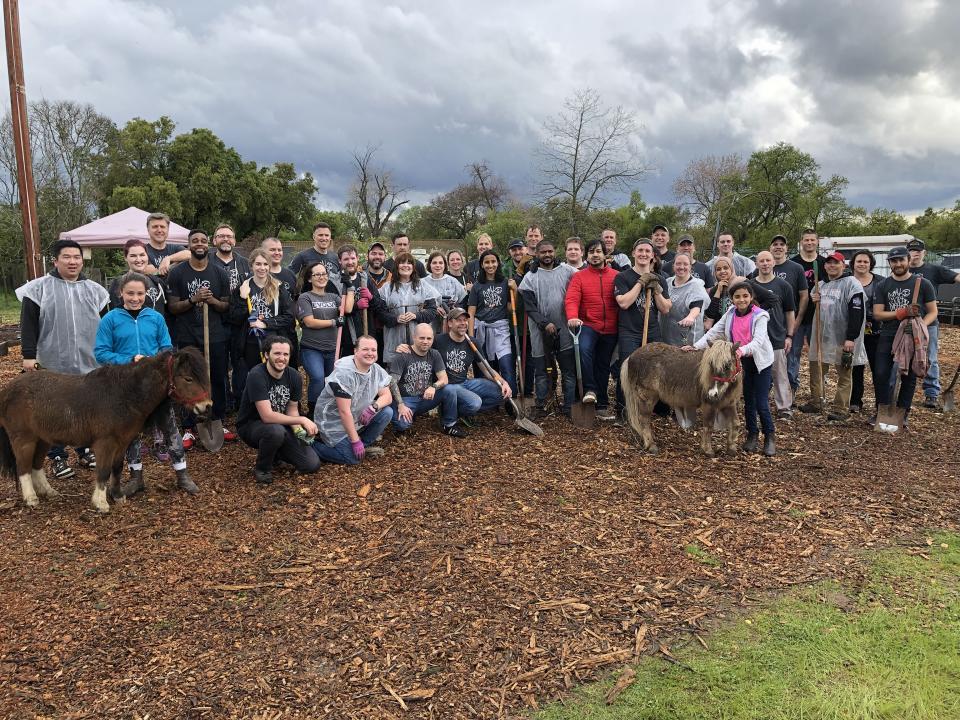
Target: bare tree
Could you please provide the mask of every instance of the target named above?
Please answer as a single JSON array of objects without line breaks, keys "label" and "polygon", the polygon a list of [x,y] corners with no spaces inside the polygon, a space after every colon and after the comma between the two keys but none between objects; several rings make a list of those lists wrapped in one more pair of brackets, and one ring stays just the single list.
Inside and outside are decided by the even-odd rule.
[{"label": "bare tree", "polygon": [[507,187],[504,181],[492,173],[485,159],[468,165],[467,169],[471,179],[471,184],[476,187],[487,210],[495,210],[505,202],[509,194]]},{"label": "bare tree", "polygon": [[398,209],[410,201],[401,197],[407,190],[398,186],[394,180],[390,171],[375,166],[374,157],[380,146],[369,146],[362,152],[358,151],[353,154],[356,177],[349,196],[348,209],[358,217],[362,226],[366,228],[370,237],[378,237]]},{"label": "bare tree", "polygon": [[603,204],[608,193],[614,191],[629,192],[651,168],[641,160],[632,136],[638,128],[632,114],[620,107],[610,108],[604,106],[598,93],[591,89],[584,89],[565,101],[564,110],[557,117],[544,121],[545,138],[536,152],[542,177],[538,194],[544,202],[554,200],[569,205],[570,231],[575,235],[579,218],[586,216],[594,206]]},{"label": "bare tree", "polygon": [[680,205],[690,210],[695,218],[704,223],[722,198],[736,192],[746,179],[747,165],[738,153],[720,156],[707,156],[692,160],[673,184],[673,193]]}]

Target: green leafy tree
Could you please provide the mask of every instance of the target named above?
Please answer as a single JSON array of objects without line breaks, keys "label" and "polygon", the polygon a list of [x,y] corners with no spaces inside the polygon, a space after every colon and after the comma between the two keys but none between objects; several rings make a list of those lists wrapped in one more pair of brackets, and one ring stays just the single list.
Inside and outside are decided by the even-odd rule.
[{"label": "green leafy tree", "polygon": [[923,239],[930,250],[941,251],[953,250],[960,247],[960,201],[957,201],[953,208],[937,210],[929,208],[909,226],[908,231],[917,237]]}]

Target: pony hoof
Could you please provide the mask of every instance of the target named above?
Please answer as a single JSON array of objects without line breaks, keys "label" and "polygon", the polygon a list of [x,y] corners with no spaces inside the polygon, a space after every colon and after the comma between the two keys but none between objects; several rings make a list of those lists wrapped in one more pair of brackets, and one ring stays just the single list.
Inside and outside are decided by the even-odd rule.
[{"label": "pony hoof", "polygon": [[659,446],[653,445],[648,448],[648,452],[653,455],[658,455],[660,451],[658,447]]},{"label": "pony hoof", "polygon": [[34,508],[39,506],[39,499],[35,496],[33,497],[27,498],[23,501],[27,507]]},{"label": "pony hoof", "polygon": [[61,493],[51,487],[45,492],[45,496],[50,499],[55,499],[61,497]]}]

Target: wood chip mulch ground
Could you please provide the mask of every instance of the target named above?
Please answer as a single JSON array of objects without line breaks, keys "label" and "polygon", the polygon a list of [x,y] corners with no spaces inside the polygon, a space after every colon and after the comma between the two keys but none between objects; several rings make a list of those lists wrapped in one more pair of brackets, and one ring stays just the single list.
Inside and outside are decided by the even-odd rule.
[{"label": "wood chip mulch ground", "polygon": [[[326,466],[313,476],[278,475],[272,487],[256,487],[252,480],[253,451],[235,444],[214,455],[192,450],[187,461],[202,493],[194,498],[174,490],[172,471],[148,461],[148,492],[99,517],[89,508],[90,473],[52,483],[64,496],[26,511],[12,482],[5,482],[0,502],[0,718],[504,718],[521,716],[586,680],[652,652],[668,662],[678,644],[703,641],[709,623],[789,588],[826,578],[857,579],[864,550],[904,541],[921,551],[929,528],[960,528],[960,417],[917,408],[907,433],[894,437],[872,433],[861,418],[839,427],[808,415],[778,425],[779,456],[702,457],[695,437],[660,419],[654,424],[662,455],[640,455],[628,430],[602,424],[592,436],[559,419],[547,419],[543,438],[518,435],[502,414],[481,421],[466,442],[439,435],[429,420],[420,420],[412,435],[385,441],[387,455],[352,470]],[[960,359],[960,329],[947,328],[940,342],[946,381]],[[0,359],[0,383],[19,372],[19,349]]]}]

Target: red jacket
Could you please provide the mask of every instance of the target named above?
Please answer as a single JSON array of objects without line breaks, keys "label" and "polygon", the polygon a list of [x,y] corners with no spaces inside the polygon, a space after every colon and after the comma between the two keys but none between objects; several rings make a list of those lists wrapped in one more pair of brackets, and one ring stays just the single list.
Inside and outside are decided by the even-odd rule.
[{"label": "red jacket", "polygon": [[565,300],[565,311],[567,319],[578,318],[592,329],[601,334],[617,334],[619,310],[614,293],[614,282],[618,272],[611,267],[606,266],[600,270],[588,266],[573,275],[566,291]]}]

